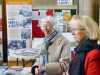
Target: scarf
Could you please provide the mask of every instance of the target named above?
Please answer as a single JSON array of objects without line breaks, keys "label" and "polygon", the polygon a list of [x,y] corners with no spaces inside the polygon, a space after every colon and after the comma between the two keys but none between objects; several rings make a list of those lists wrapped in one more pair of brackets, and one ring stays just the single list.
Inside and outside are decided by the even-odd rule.
[{"label": "scarf", "polygon": [[44,46],[40,54],[40,61],[41,65],[44,65],[48,63],[48,48],[51,44],[52,46],[52,44],[56,39],[58,35],[58,33],[59,32],[55,31],[53,32],[46,37],[45,36],[44,42],[43,46],[44,44]]}]

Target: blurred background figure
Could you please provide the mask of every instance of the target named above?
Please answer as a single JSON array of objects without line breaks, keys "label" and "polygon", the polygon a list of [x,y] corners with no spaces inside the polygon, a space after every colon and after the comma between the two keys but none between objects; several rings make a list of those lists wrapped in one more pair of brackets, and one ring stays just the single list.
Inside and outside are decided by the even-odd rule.
[{"label": "blurred background figure", "polygon": [[72,57],[69,69],[69,75],[100,75],[100,71],[99,73],[100,69],[100,32],[99,28],[97,24],[92,18],[87,16],[82,16],[76,15],[74,16],[73,16],[70,22],[71,29],[72,33],[74,36],[78,44],[78,45],[74,50],[72,53]]},{"label": "blurred background figure", "polygon": [[68,49],[68,44],[69,44],[68,40],[64,38],[64,36],[59,33],[55,28],[56,22],[54,18],[55,17],[48,16],[48,17],[41,19],[40,26],[43,31],[45,35],[44,42],[42,45],[42,48],[40,58],[40,64],[36,65],[33,65],[32,70],[33,75],[35,72],[35,75],[40,75],[38,74],[45,75],[62,75],[64,71],[65,72],[66,72],[68,68],[68,65],[70,57],[70,51]]}]

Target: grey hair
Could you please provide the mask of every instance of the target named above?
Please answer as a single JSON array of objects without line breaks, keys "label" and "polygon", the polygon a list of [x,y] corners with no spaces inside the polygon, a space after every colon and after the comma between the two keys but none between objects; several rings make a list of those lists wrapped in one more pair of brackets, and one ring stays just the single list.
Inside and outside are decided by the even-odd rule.
[{"label": "grey hair", "polygon": [[40,26],[44,26],[46,22],[50,22],[50,25],[53,26],[54,30],[55,29],[56,23],[55,18],[51,16],[47,16],[47,17],[41,19],[39,24]]},{"label": "grey hair", "polygon": [[88,16],[84,16],[74,15],[71,20],[70,22],[73,22],[73,20],[78,20],[79,21],[79,25],[85,29],[86,31],[86,35],[87,35],[89,39],[93,40],[97,40],[99,44],[100,42],[100,32],[98,24],[90,17]]}]

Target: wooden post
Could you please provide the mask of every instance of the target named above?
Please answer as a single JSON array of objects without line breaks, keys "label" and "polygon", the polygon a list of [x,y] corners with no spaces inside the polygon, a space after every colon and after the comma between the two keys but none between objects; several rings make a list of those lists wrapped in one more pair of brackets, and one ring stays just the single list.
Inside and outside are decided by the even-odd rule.
[{"label": "wooden post", "polygon": [[6,0],[2,0],[2,25],[3,29],[2,27],[3,31],[3,35],[2,33],[3,39],[3,63],[6,64],[8,63],[8,54],[7,41],[7,22],[6,9]]}]

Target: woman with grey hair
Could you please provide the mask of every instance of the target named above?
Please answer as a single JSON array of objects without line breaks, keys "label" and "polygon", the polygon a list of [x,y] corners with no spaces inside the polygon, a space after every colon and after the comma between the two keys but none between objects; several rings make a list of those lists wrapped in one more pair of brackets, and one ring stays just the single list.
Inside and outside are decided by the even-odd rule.
[{"label": "woman with grey hair", "polygon": [[70,22],[72,33],[75,37],[76,41],[77,41],[78,45],[74,50],[72,53],[72,58],[69,69],[69,75],[100,75],[100,32],[99,28],[97,24],[92,18],[88,16],[84,16],[74,15],[71,20]]},{"label": "woman with grey hair", "polygon": [[[69,44],[67,39],[63,38],[65,37],[59,33],[55,28],[55,26],[56,22],[54,18],[50,16],[47,17],[42,19],[41,18],[40,26],[43,31],[45,35],[45,46],[41,52],[42,58],[42,65],[41,67],[41,63],[34,67],[32,71],[34,72],[34,74],[38,75],[42,73],[42,75],[44,74],[49,75],[61,75],[65,72],[67,71],[68,67],[69,60],[70,56],[70,51],[66,49],[68,49],[68,44]],[[41,56],[40,57],[41,59]]]}]

